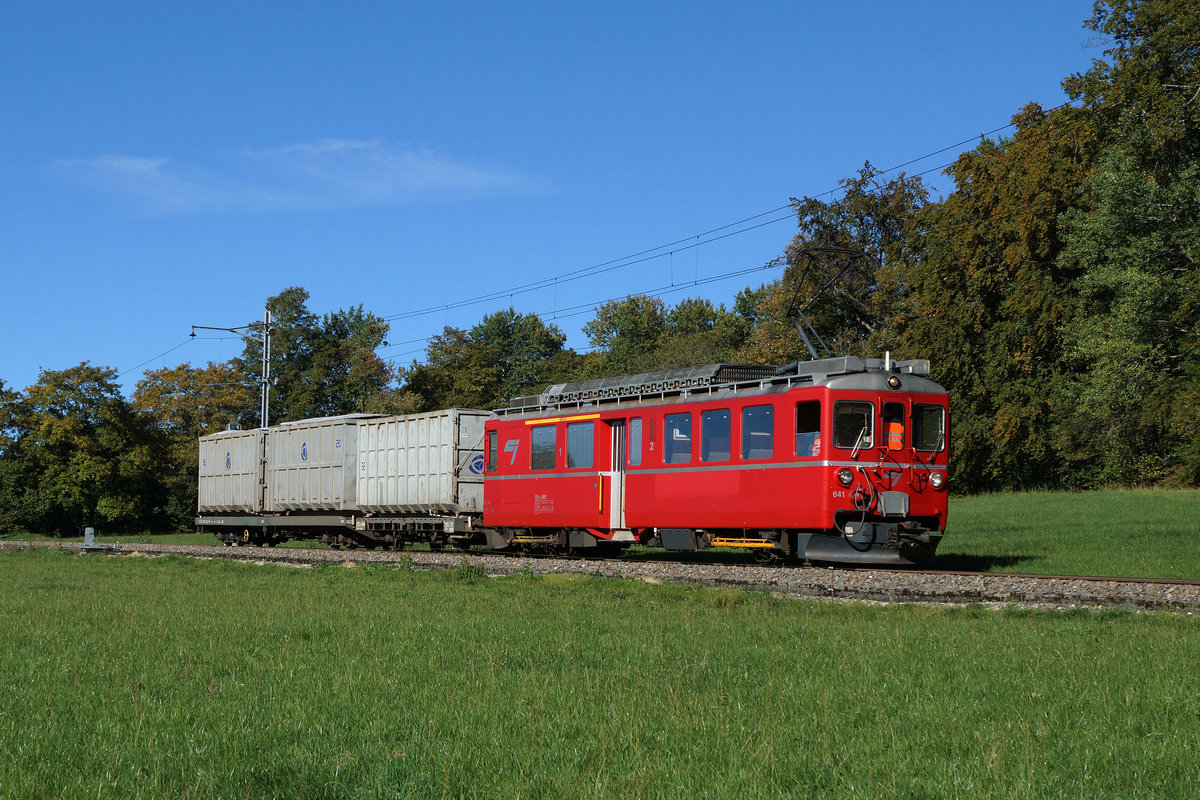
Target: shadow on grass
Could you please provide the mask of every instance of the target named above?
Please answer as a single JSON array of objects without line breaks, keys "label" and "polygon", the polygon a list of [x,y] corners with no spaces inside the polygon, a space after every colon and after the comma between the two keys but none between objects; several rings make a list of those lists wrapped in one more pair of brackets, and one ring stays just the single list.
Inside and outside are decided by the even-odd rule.
[{"label": "shadow on grass", "polygon": [[1028,555],[1005,555],[985,556],[958,554],[937,555],[929,567],[933,569],[982,572],[1007,570],[1017,566],[1043,560],[1042,556]]}]

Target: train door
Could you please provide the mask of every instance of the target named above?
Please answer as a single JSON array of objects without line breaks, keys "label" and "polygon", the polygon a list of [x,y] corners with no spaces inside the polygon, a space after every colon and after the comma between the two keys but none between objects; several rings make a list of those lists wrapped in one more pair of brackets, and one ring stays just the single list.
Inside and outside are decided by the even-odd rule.
[{"label": "train door", "polygon": [[610,529],[625,529],[624,498],[624,482],[626,459],[626,425],[624,419],[608,420],[611,444],[611,471],[606,474],[609,479],[608,504],[609,513],[608,520]]}]

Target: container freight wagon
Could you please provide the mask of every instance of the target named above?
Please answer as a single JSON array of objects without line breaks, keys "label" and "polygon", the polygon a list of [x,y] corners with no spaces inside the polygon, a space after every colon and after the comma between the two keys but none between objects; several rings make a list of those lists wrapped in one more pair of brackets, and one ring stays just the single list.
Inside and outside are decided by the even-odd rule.
[{"label": "container freight wagon", "polygon": [[[466,547],[483,509],[483,423],[492,416],[488,411],[452,409],[422,414],[399,416],[352,415],[296,421],[253,432],[225,432],[201,438],[200,499],[197,530],[213,533],[226,544],[274,544],[291,539],[318,539],[334,547],[381,546],[399,549],[409,542],[427,542],[436,549],[448,544]],[[246,467],[257,457],[257,471]],[[233,442],[241,448],[234,458]]]},{"label": "container freight wagon", "polygon": [[263,478],[266,431],[262,429],[249,430],[229,430],[203,437],[199,441],[199,458],[198,511],[199,515],[237,513],[261,513],[266,507]]}]

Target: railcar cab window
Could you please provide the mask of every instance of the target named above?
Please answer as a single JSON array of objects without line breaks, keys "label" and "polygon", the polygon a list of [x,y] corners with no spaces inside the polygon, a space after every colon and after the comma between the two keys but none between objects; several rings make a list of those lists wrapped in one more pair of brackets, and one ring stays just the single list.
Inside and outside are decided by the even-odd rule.
[{"label": "railcar cab window", "polygon": [[767,459],[773,457],[773,407],[769,405],[743,407],[742,412],[742,438],[741,457],[746,460],[761,459]]},{"label": "railcar cab window", "polygon": [[701,462],[728,461],[731,456],[731,413],[729,409],[717,409],[703,412],[701,416]]},{"label": "railcar cab window", "polygon": [[872,447],[874,439],[874,407],[870,402],[848,401],[838,401],[834,407],[834,446],[847,449]]},{"label": "railcar cab window", "polygon": [[821,418],[821,401],[805,401],[796,404],[796,422],[795,455],[801,458],[819,456],[821,448],[820,434]]},{"label": "railcar cab window", "polygon": [[886,403],[883,408],[883,428],[884,444],[889,451],[901,450],[904,446],[904,426],[905,410],[903,405],[899,403]]},{"label": "railcar cab window", "polygon": [[594,459],[594,423],[588,422],[567,424],[567,468],[579,468],[592,467]]},{"label": "railcar cab window", "polygon": [[692,416],[689,412],[680,414],[669,414],[664,417],[663,461],[668,464],[689,463],[691,459],[692,447]]},{"label": "railcar cab window", "polygon": [[943,407],[939,405],[921,404],[914,404],[913,411],[913,446],[917,451],[934,452],[940,452],[945,447],[945,412]]},{"label": "railcar cab window", "polygon": [[630,466],[637,466],[641,465],[642,453],[642,418],[638,417],[634,417],[629,419],[627,430],[628,434],[628,462]]},{"label": "railcar cab window", "polygon": [[535,426],[531,430],[531,470],[549,470],[555,467],[556,430],[554,425]]},{"label": "railcar cab window", "polygon": [[497,431],[488,431],[487,436],[488,442],[487,446],[488,450],[487,457],[487,473],[495,472],[497,467],[498,443],[498,435]]}]

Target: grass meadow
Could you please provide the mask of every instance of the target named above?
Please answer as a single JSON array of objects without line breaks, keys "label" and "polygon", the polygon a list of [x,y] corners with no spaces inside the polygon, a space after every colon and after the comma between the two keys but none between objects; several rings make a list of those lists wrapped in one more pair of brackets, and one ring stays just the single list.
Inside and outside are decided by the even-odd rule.
[{"label": "grass meadow", "polygon": [[1167,578],[1200,580],[1200,490],[1171,490],[1143,489],[1075,493],[1053,492],[1011,493],[951,498],[948,531],[940,546],[936,567],[1045,574]]},{"label": "grass meadow", "polygon": [[115,558],[50,551],[0,552],[0,798],[402,798],[448,797],[885,798],[1195,797],[1200,779],[1200,619],[1181,614],[886,606],[787,600],[759,594],[560,576],[485,579],[477,567],[436,573],[368,566],[303,569],[175,558]]}]

